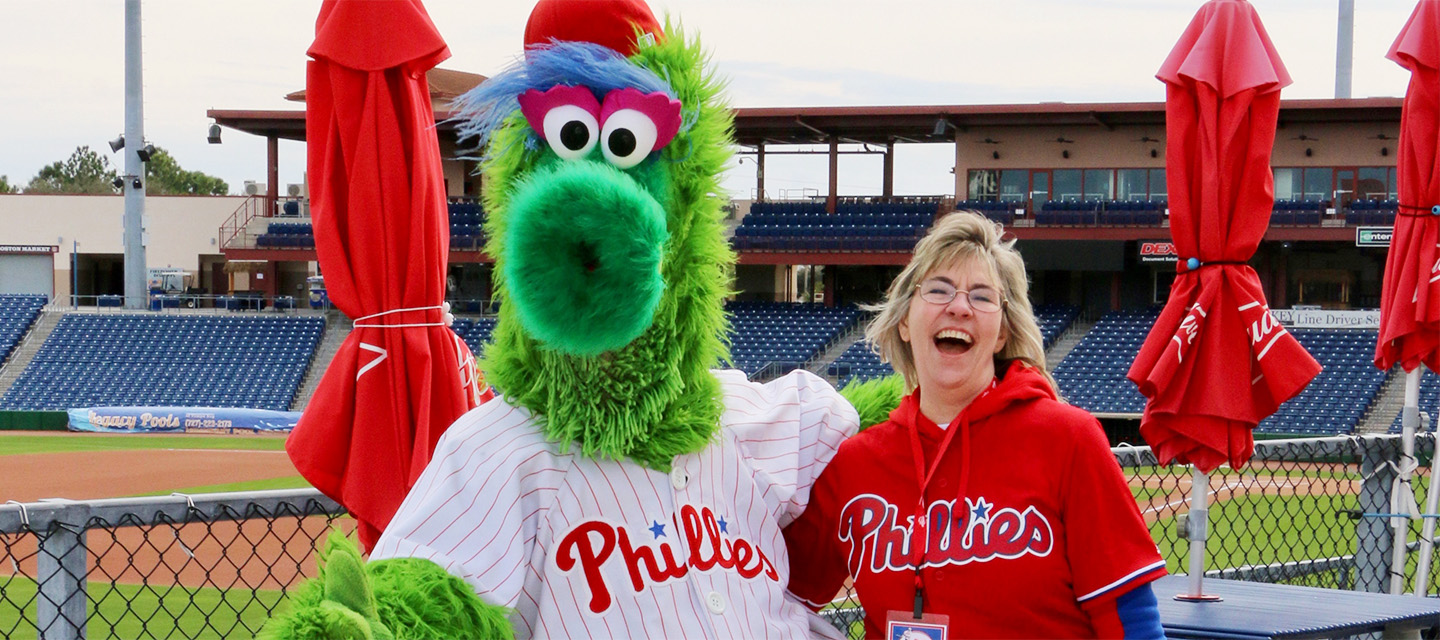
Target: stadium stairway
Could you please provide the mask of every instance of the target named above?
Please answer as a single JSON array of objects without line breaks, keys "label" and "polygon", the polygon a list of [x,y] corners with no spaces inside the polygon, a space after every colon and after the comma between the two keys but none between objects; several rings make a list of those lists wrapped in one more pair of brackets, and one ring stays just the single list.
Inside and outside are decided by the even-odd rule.
[{"label": "stadium stairway", "polygon": [[1055,368],[1095,326],[1099,321],[1077,318],[1071,326],[1051,347],[1046,354],[1046,369],[1053,372]]},{"label": "stadium stairway", "polygon": [[42,309],[40,314],[24,337],[0,369],[0,397],[4,396],[19,378],[36,355],[66,312],[58,310]]},{"label": "stadium stairway", "polygon": [[838,382],[838,377],[828,375],[828,368],[855,343],[865,338],[865,329],[869,322],[870,317],[862,315],[859,319],[818,356],[809,361],[804,368],[834,384]]},{"label": "stadium stairway", "polygon": [[1370,409],[1357,425],[1355,430],[1355,434],[1386,434],[1404,405],[1405,372],[1397,365],[1389,373]]},{"label": "stadium stairway", "polygon": [[350,319],[337,310],[332,310],[327,313],[326,322],[319,345],[302,382],[300,391],[291,406],[291,411],[303,411],[317,388],[320,380],[337,353],[340,346],[352,330]]}]

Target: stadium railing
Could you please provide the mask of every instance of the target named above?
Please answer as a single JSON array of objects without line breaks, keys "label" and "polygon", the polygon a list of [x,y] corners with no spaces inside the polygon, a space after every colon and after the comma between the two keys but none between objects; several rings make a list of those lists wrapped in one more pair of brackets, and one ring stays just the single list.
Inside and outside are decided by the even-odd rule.
[{"label": "stadium railing", "polygon": [[[254,635],[304,577],[315,575],[314,549],[345,511],[312,489],[85,501],[52,500],[0,506],[0,637],[82,638],[88,631],[98,637],[221,637]],[[1256,442],[1253,459],[1241,470],[1223,468],[1212,473],[1206,572],[1208,577],[1377,592],[1388,584],[1392,542],[1391,493],[1402,450],[1398,435],[1369,435]],[[1113,450],[1171,573],[1181,573],[1188,565],[1187,516],[1191,474],[1189,467],[1157,465],[1149,448],[1122,446]],[[855,637],[864,612],[853,593],[847,591],[821,613]],[[1428,487],[1434,435],[1418,435],[1415,449],[1422,465],[1412,486]],[[1416,544],[1422,520],[1410,520],[1411,547]],[[1415,575],[1415,553],[1405,568],[1407,579]],[[1432,570],[1428,589],[1433,594],[1440,580]]]}]

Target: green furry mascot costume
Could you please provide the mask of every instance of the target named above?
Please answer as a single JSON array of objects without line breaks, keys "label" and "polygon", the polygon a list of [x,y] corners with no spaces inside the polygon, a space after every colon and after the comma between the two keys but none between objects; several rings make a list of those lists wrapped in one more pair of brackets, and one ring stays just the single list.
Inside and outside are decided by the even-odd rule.
[{"label": "green furry mascot costume", "polygon": [[699,44],[668,24],[662,29],[642,0],[542,0],[530,15],[524,59],[463,97],[461,135],[485,146],[488,251],[496,258],[496,293],[504,304],[482,367],[503,395],[460,418],[439,442],[430,463],[364,564],[352,543],[335,537],[322,554],[322,574],[295,596],[293,609],[266,628],[269,637],[404,638],[703,636],[707,637],[836,635],[835,629],[785,592],[790,570],[781,529],[803,512],[813,482],[858,423],[855,410],[824,381],[801,371],[760,386],[737,371],[711,369],[726,356],[724,304],[732,255],[722,235],[719,176],[729,156],[731,117]]}]

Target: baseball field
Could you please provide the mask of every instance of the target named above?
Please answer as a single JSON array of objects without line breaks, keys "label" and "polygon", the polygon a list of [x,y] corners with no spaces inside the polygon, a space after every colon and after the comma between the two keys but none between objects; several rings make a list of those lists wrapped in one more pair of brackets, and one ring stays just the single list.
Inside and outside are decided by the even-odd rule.
[{"label": "baseball field", "polygon": [[[86,635],[91,638],[249,637],[283,596],[280,586],[294,581],[296,569],[276,571],[260,562],[246,562],[234,567],[225,550],[237,544],[253,548],[257,559],[307,552],[310,539],[324,530],[324,517],[301,520],[118,528],[112,543],[104,530],[91,530],[86,542],[101,558],[91,560],[87,591],[94,603]],[[0,501],[31,502],[48,498],[89,499],[309,487],[295,471],[283,449],[283,435],[131,435],[0,432]],[[34,536],[0,534],[0,636],[19,639],[34,638],[32,601],[36,598],[35,576]],[[300,573],[313,573],[314,558],[303,557]],[[26,610],[31,622],[21,622],[22,610]]]}]

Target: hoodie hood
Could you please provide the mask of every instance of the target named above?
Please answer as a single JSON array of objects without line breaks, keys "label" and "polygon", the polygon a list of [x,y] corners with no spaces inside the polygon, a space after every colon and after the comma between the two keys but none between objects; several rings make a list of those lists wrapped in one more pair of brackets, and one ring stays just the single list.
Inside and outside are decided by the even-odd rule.
[{"label": "hoodie hood", "polygon": [[[994,384],[968,405],[956,419],[957,423],[963,418],[973,425],[1016,404],[1044,398],[1057,399],[1056,395],[1044,376],[1036,369],[1019,360],[1013,360],[997,377]],[[938,431],[938,427],[920,411],[920,390],[918,386],[912,393],[904,397],[899,406],[890,413],[890,420],[901,425],[927,425]],[[922,428],[921,435],[929,435]]]}]

